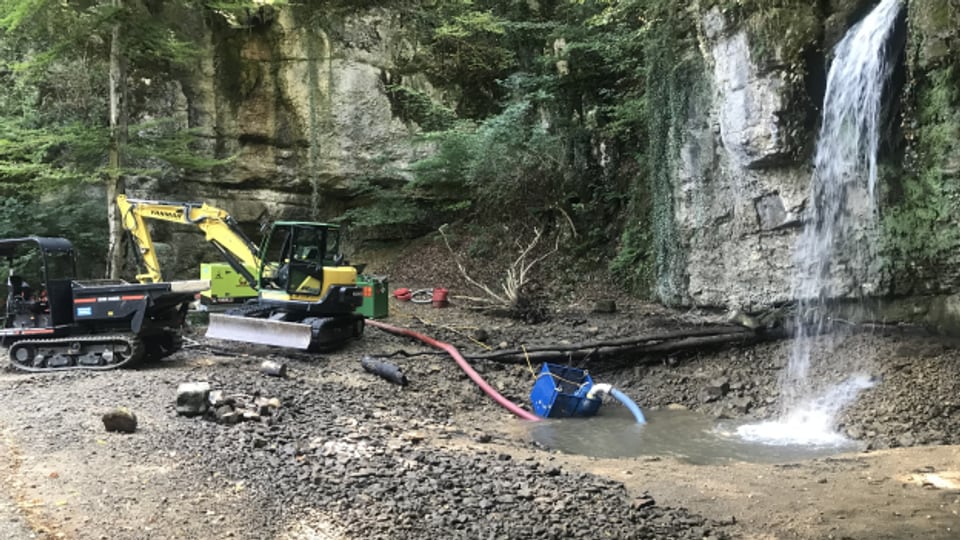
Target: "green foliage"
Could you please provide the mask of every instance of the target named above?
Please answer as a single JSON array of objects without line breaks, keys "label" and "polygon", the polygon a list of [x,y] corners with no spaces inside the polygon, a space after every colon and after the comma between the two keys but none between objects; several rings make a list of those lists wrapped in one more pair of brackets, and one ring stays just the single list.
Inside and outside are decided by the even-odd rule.
[{"label": "green foliage", "polygon": [[93,187],[105,177],[110,136],[108,132],[109,56],[113,27],[120,24],[120,45],[126,66],[127,97],[124,104],[132,122],[150,118],[136,126],[125,151],[122,173],[177,169],[208,169],[224,161],[211,159],[197,133],[166,117],[152,106],[171,89],[166,84],[171,75],[187,68],[201,50],[192,39],[197,34],[190,21],[205,13],[201,3],[188,0],[173,2],[125,0],[119,10],[108,1],[64,2],[49,0],[0,0],[0,197],[4,204],[6,235],[41,234],[66,236],[84,253],[85,276],[99,275],[107,246],[104,192]]},{"label": "green foliage", "polygon": [[456,119],[456,114],[450,109],[433,101],[429,96],[424,93],[403,85],[388,85],[387,92],[396,115],[405,121],[413,121],[426,131],[439,131],[451,128]]},{"label": "green foliage", "polygon": [[198,129],[187,129],[180,127],[174,119],[164,118],[132,126],[128,151],[133,163],[154,163],[158,161],[179,168],[195,171],[204,171],[230,163],[234,157],[223,159],[208,157],[202,148],[198,148],[202,135]]},{"label": "green foliage", "polygon": [[275,9],[289,4],[284,0],[221,0],[203,2],[204,6],[221,17],[231,27],[239,29],[248,29],[267,24],[272,20],[274,8]]},{"label": "green foliage", "polygon": [[803,0],[709,0],[703,6],[704,10],[715,6],[720,8],[728,18],[736,24],[742,25],[749,33],[754,62],[761,66],[775,64],[788,66],[788,73],[797,73],[802,75],[805,71],[803,56],[805,51],[819,44],[824,16],[822,4]]},{"label": "green foliage", "polygon": [[916,102],[917,130],[907,134],[912,139],[916,154],[911,167],[913,174],[891,175],[886,196],[889,207],[882,219],[887,246],[896,261],[909,261],[914,265],[934,266],[946,262],[947,258],[953,256],[960,245],[960,233],[955,226],[954,219],[960,209],[960,184],[954,163],[960,153],[960,83],[956,66],[948,66],[931,72],[924,81],[919,81]]},{"label": "green foliage", "polygon": [[683,125],[691,115],[692,101],[702,93],[702,59],[698,51],[695,12],[678,4],[653,0],[634,0],[610,4],[590,18],[594,33],[583,37],[584,43],[572,48],[573,53],[602,59],[610,94],[622,99],[609,100],[605,94],[599,94],[606,118],[605,131],[611,136],[634,142],[640,177],[634,181],[629,191],[629,206],[617,254],[610,266],[611,271],[633,291],[642,295],[655,294],[657,298],[668,302],[678,300],[684,277],[684,252],[674,226],[673,177],[683,133]]},{"label": "green foliage", "polygon": [[412,26],[419,29],[419,41],[425,45],[401,65],[401,72],[425,72],[439,86],[452,90],[460,96],[456,110],[457,116],[478,120],[497,113],[506,94],[501,82],[520,69],[528,67],[527,62],[542,48],[548,32],[554,25],[545,20],[539,7],[533,8],[525,2],[500,2],[489,0],[437,0],[428,9],[416,2],[405,2],[405,17],[412,21]]},{"label": "green foliage", "polygon": [[89,187],[77,186],[46,194],[41,196],[21,193],[9,196],[0,196],[0,212],[5,217],[0,222],[0,238],[14,238],[30,235],[67,237],[73,244],[78,253],[78,272],[81,277],[102,276],[107,244],[107,227],[103,217],[102,194]]},{"label": "green foliage", "polygon": [[37,195],[61,189],[66,185],[93,180],[103,155],[102,149],[106,143],[107,135],[105,130],[91,130],[81,125],[49,128],[26,128],[19,121],[0,117],[0,129],[7,135],[0,140],[0,194],[13,195],[27,193]]},{"label": "green foliage", "polygon": [[375,178],[367,178],[357,183],[354,194],[360,204],[342,214],[336,221],[349,224],[353,235],[362,239],[385,239],[412,238],[431,230],[432,226],[440,225],[431,220],[430,202],[420,200],[401,190],[395,188],[392,182],[382,182]]},{"label": "green foliage", "polygon": [[463,208],[470,204],[474,212],[494,221],[533,215],[561,205],[565,194],[564,146],[561,140],[541,125],[530,100],[522,100],[510,105],[502,112],[474,127],[466,125],[433,136],[438,150],[433,156],[417,163],[413,168],[416,178],[411,187],[444,202],[446,207]]}]

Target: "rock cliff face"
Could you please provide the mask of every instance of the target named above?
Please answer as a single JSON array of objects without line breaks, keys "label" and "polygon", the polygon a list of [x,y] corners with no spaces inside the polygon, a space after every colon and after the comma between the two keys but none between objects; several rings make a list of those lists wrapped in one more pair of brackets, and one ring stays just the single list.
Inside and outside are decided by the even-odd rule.
[{"label": "rock cliff face", "polygon": [[701,306],[732,306],[751,309],[789,299],[792,251],[809,182],[810,167],[803,162],[791,162],[787,157],[797,152],[785,136],[781,121],[791,104],[785,94],[789,86],[784,66],[762,71],[752,58],[748,32],[733,25],[715,7],[703,20],[708,89],[692,109],[676,175],[676,226],[687,253],[687,289],[684,301]]},{"label": "rock cliff face", "polygon": [[[412,54],[416,44],[396,14],[376,8],[334,17],[288,5],[244,28],[222,25],[204,29],[210,46],[202,54],[201,69],[182,81],[172,103],[182,103],[189,125],[207,134],[211,153],[232,160],[208,175],[130,184],[133,194],[202,200],[227,208],[251,228],[258,220],[288,218],[331,219],[350,206],[351,188],[364,181],[403,183],[408,164],[424,154],[412,136],[418,128],[397,118],[387,93],[388,74]],[[868,0],[833,0],[819,3],[786,2],[780,7],[737,16],[723,10],[721,1],[704,2],[698,29],[706,90],[693,97],[673,166],[671,226],[682,263],[670,266],[671,302],[687,305],[756,310],[790,301],[796,241],[808,213],[813,144],[832,46],[876,3]],[[895,72],[889,104],[893,110],[883,146],[879,226],[859,239],[876,243],[880,254],[865,264],[839,260],[833,267],[837,296],[849,298],[865,290],[876,297],[898,297],[906,311],[939,320],[960,320],[953,306],[960,306],[960,182],[960,55],[955,48],[960,36],[960,9],[952,1],[912,0],[907,4],[907,53]],[[159,228],[174,247],[175,273],[197,267],[202,249],[194,231],[172,227]],[[408,76],[404,82],[433,93],[433,88]],[[773,30],[760,18],[774,12],[778,18]]]},{"label": "rock cliff face", "polygon": [[[678,297],[683,304],[729,308],[760,309],[791,300],[791,277],[794,273],[794,247],[808,211],[815,127],[809,126],[802,137],[790,136],[789,116],[799,107],[819,107],[817,90],[790,76],[797,66],[778,49],[764,59],[757,59],[757,35],[745,21],[731,21],[716,7],[702,17],[702,52],[705,59],[708,92],[692,108],[675,176],[675,225],[687,257],[683,275],[672,280],[687,285]],[[878,254],[865,262],[838,259],[831,269],[837,297],[850,298],[864,291],[877,298],[896,298],[897,316],[919,316],[935,323],[958,317],[951,312],[960,288],[957,223],[957,175],[960,152],[955,121],[960,113],[960,93],[943,83],[956,80],[957,56],[950,44],[956,41],[958,9],[942,2],[913,1],[908,7],[907,44],[906,63],[901,59],[890,85],[888,105],[893,113],[881,151],[880,222],[873,230],[860,233],[857,241],[875,243]],[[811,49],[825,52],[802,57],[808,72],[829,64],[831,47],[870,6],[870,2],[833,2],[829,12],[818,14],[818,29],[809,36]],[[825,76],[813,77],[814,86],[824,84]],[[803,91],[808,99],[805,104],[795,99]]]},{"label": "rock cliff face", "polygon": [[[401,180],[409,163],[418,157],[413,128],[394,116],[385,86],[386,75],[411,48],[397,15],[375,8],[356,15],[331,18],[304,8],[287,7],[267,12],[242,27],[221,24],[201,29],[210,45],[202,53],[198,70],[182,80],[180,86],[190,126],[206,134],[210,153],[229,162],[206,175],[163,181],[128,182],[128,191],[134,196],[161,197],[172,200],[201,200],[226,209],[242,223],[255,230],[257,221],[283,219],[328,220],[341,214],[357,180]],[[157,225],[157,238],[170,243],[168,275],[194,271],[201,258],[215,260],[191,228]]]}]

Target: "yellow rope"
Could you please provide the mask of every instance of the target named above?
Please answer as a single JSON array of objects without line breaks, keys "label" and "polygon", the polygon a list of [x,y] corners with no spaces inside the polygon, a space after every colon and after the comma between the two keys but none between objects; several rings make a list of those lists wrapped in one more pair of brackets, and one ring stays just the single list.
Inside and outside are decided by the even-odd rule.
[{"label": "yellow rope", "polygon": [[523,352],[527,365],[532,377],[537,380],[537,375],[533,368],[530,360],[529,355],[524,345],[520,345]]},{"label": "yellow rope", "polygon": [[563,378],[556,374],[551,372],[536,374],[533,368],[527,351],[525,345],[521,345],[521,350],[523,351],[526,362],[531,375],[535,380],[544,375],[549,375],[556,381],[560,381],[568,383],[579,388],[584,386],[587,382],[579,382]]}]

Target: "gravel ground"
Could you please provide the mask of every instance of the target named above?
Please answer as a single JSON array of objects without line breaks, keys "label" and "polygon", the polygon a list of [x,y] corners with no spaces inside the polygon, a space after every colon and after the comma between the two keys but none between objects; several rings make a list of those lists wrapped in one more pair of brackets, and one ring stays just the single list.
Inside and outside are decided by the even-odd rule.
[{"label": "gravel ground", "polygon": [[[497,427],[510,419],[445,357],[427,354],[394,358],[411,382],[402,388],[363,371],[358,360],[364,355],[426,350],[412,341],[368,328],[365,338],[332,355],[315,356],[196,340],[195,345],[161,363],[118,372],[30,375],[8,372],[0,375],[0,385],[8,397],[2,425],[13,474],[7,486],[36,535],[52,538],[594,538],[722,538],[739,535],[730,521],[708,519],[685,509],[660,506],[654,493],[627,489],[622,482],[562,465],[551,453],[512,439]],[[842,416],[843,430],[873,448],[957,443],[960,352],[926,337],[876,333],[853,335],[833,344],[831,356],[813,371],[824,381],[847,376],[849,369],[837,359],[852,358],[880,382]],[[777,380],[791,343],[773,342],[749,347],[585,366],[652,408],[676,404],[719,418],[768,418],[779,408]],[[454,307],[447,310],[392,303],[390,322],[459,344],[468,355],[485,351],[483,345],[505,348],[628,336],[684,327],[710,319],[648,306],[624,306],[615,314],[592,313],[587,309],[570,308],[537,325],[483,316]],[[278,398],[280,408],[258,420],[223,426],[206,418],[177,416],[174,401],[179,383],[200,381],[239,399]],[[529,367],[476,360],[475,368],[507,397],[526,406],[530,380]],[[116,406],[130,407],[140,419],[136,434],[104,433],[99,415]],[[257,370],[265,358],[288,364],[286,378],[266,377]]]},{"label": "gravel ground", "polygon": [[[10,404],[4,428],[14,434],[18,453],[42,457],[19,466],[40,483],[23,490],[32,494],[65,494],[34,513],[32,526],[50,537],[103,538],[166,538],[207,537],[212,529],[229,538],[309,537],[358,538],[594,538],[600,522],[604,536],[614,538],[725,538],[723,526],[683,510],[657,506],[651,497],[630,495],[619,482],[549,464],[549,459],[517,458],[491,444],[501,436],[485,424],[506,421],[507,415],[487,398],[446,359],[431,355],[401,361],[411,384],[401,388],[362,371],[358,360],[364,353],[420,348],[409,341],[369,329],[366,337],[336,354],[304,361],[305,355],[278,356],[276,351],[204,342],[158,365],[108,373],[72,373],[31,376],[8,373],[2,383],[17,399]],[[177,416],[174,400],[179,383],[201,381],[240,399],[277,398],[283,406],[261,420],[223,426],[206,418]],[[510,398],[524,403],[528,376],[525,367],[489,363],[477,367]],[[140,419],[136,434],[104,433],[99,415],[116,406],[129,407]],[[289,365],[285,379],[259,374],[260,361],[269,358]],[[96,517],[109,507],[115,518],[105,522]],[[77,460],[86,473],[74,471]]]}]

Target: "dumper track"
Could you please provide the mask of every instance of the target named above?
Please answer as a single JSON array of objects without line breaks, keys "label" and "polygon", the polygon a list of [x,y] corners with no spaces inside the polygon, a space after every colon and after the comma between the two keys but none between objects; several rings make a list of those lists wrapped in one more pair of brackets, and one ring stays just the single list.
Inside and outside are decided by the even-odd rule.
[{"label": "dumper track", "polygon": [[19,370],[31,372],[54,372],[78,370],[105,371],[133,365],[143,360],[146,356],[145,346],[140,338],[130,335],[94,335],[59,338],[20,340],[9,347],[8,354],[11,364]]}]

